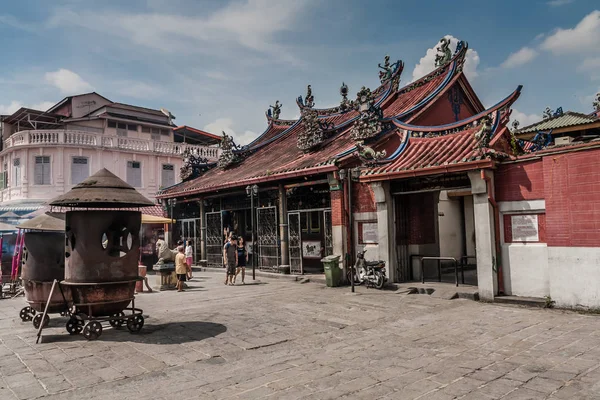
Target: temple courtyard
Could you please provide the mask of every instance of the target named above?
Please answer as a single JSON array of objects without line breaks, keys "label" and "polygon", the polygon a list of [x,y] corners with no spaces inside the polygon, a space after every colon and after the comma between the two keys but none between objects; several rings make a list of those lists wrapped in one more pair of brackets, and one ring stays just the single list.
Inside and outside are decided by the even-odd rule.
[{"label": "temple courtyard", "polygon": [[352,295],[349,288],[327,288],[323,285],[262,277],[253,284],[224,287],[222,274],[198,271],[187,292],[145,293],[138,295],[136,304],[147,315],[146,324],[139,334],[106,328],[99,340],[87,342],[81,335],[69,336],[64,327],[66,319],[54,314],[40,344],[35,344],[36,333],[31,323],[20,322],[19,311],[25,304],[24,299],[0,300],[0,400],[42,398],[57,399],[309,399],[490,399],[600,399],[600,316],[566,311],[481,303],[463,299],[447,300],[433,296],[360,288]]}]

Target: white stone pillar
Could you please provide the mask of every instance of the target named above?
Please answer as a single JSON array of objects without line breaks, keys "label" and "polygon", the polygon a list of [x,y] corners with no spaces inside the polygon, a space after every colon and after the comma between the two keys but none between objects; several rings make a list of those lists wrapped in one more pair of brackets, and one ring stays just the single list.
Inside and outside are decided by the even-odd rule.
[{"label": "white stone pillar", "polygon": [[393,200],[391,196],[389,182],[375,182],[370,184],[374,194],[377,210],[378,242],[380,260],[385,261],[389,282],[399,282],[400,278],[397,266],[396,253],[395,249],[396,243],[395,236],[394,215]]},{"label": "white stone pillar", "polygon": [[[487,182],[481,178],[480,171],[469,171],[469,177],[471,184],[471,189],[473,196],[476,244],[477,274],[479,293],[480,299],[487,301],[493,301],[497,291],[497,258],[495,249],[494,220],[493,209],[488,199]],[[493,194],[493,171],[485,170],[486,175],[490,177],[490,190]]]}]

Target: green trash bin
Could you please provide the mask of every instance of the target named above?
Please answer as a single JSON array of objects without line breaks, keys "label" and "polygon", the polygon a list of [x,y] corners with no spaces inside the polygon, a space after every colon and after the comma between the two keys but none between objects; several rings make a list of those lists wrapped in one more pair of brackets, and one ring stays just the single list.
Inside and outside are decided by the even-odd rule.
[{"label": "green trash bin", "polygon": [[321,260],[324,266],[324,270],[326,279],[326,283],[327,287],[337,287],[340,285],[342,274],[342,269],[339,268],[339,262],[340,256],[335,255],[327,256]]}]

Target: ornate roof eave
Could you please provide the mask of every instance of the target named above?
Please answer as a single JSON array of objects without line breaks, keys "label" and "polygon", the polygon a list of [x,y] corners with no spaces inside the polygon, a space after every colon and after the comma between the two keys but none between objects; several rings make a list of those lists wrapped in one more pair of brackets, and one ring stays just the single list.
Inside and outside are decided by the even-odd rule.
[{"label": "ornate roof eave", "polygon": [[[290,126],[294,124],[297,120],[292,120],[276,119],[269,115],[268,112],[264,112],[267,119],[269,125],[282,126]],[[270,129],[268,125],[267,130]]]},{"label": "ornate roof eave", "polygon": [[493,106],[477,114],[463,120],[448,124],[435,126],[422,126],[409,124],[402,121],[397,117],[391,119],[392,123],[399,128],[410,131],[421,132],[434,132],[451,131],[460,129],[479,120],[483,117],[491,114],[496,111],[509,108],[519,97],[523,86],[519,85],[511,94]]}]

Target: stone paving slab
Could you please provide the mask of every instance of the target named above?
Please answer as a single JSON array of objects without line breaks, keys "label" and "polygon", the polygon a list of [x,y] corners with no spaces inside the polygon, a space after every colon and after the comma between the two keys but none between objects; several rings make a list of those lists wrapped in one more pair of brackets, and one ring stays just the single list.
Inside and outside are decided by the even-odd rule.
[{"label": "stone paving slab", "polygon": [[25,304],[23,298],[0,301],[0,399],[164,399],[420,399],[424,400],[471,399],[600,399],[600,319],[596,316],[557,310],[541,310],[475,302],[463,299],[447,300],[426,295],[410,295],[402,291],[380,291],[358,287],[356,294],[349,294],[349,288],[329,288],[316,284],[304,285],[298,282],[261,277],[255,284],[224,286],[222,273],[197,272],[185,293],[167,292],[139,294],[136,303],[148,317],[140,334],[131,334],[125,329],[105,329],[99,340],[87,343],[80,335],[70,336],[63,327],[67,320],[54,314],[40,344],[35,345],[35,331],[30,323],[21,322],[17,313]]}]

